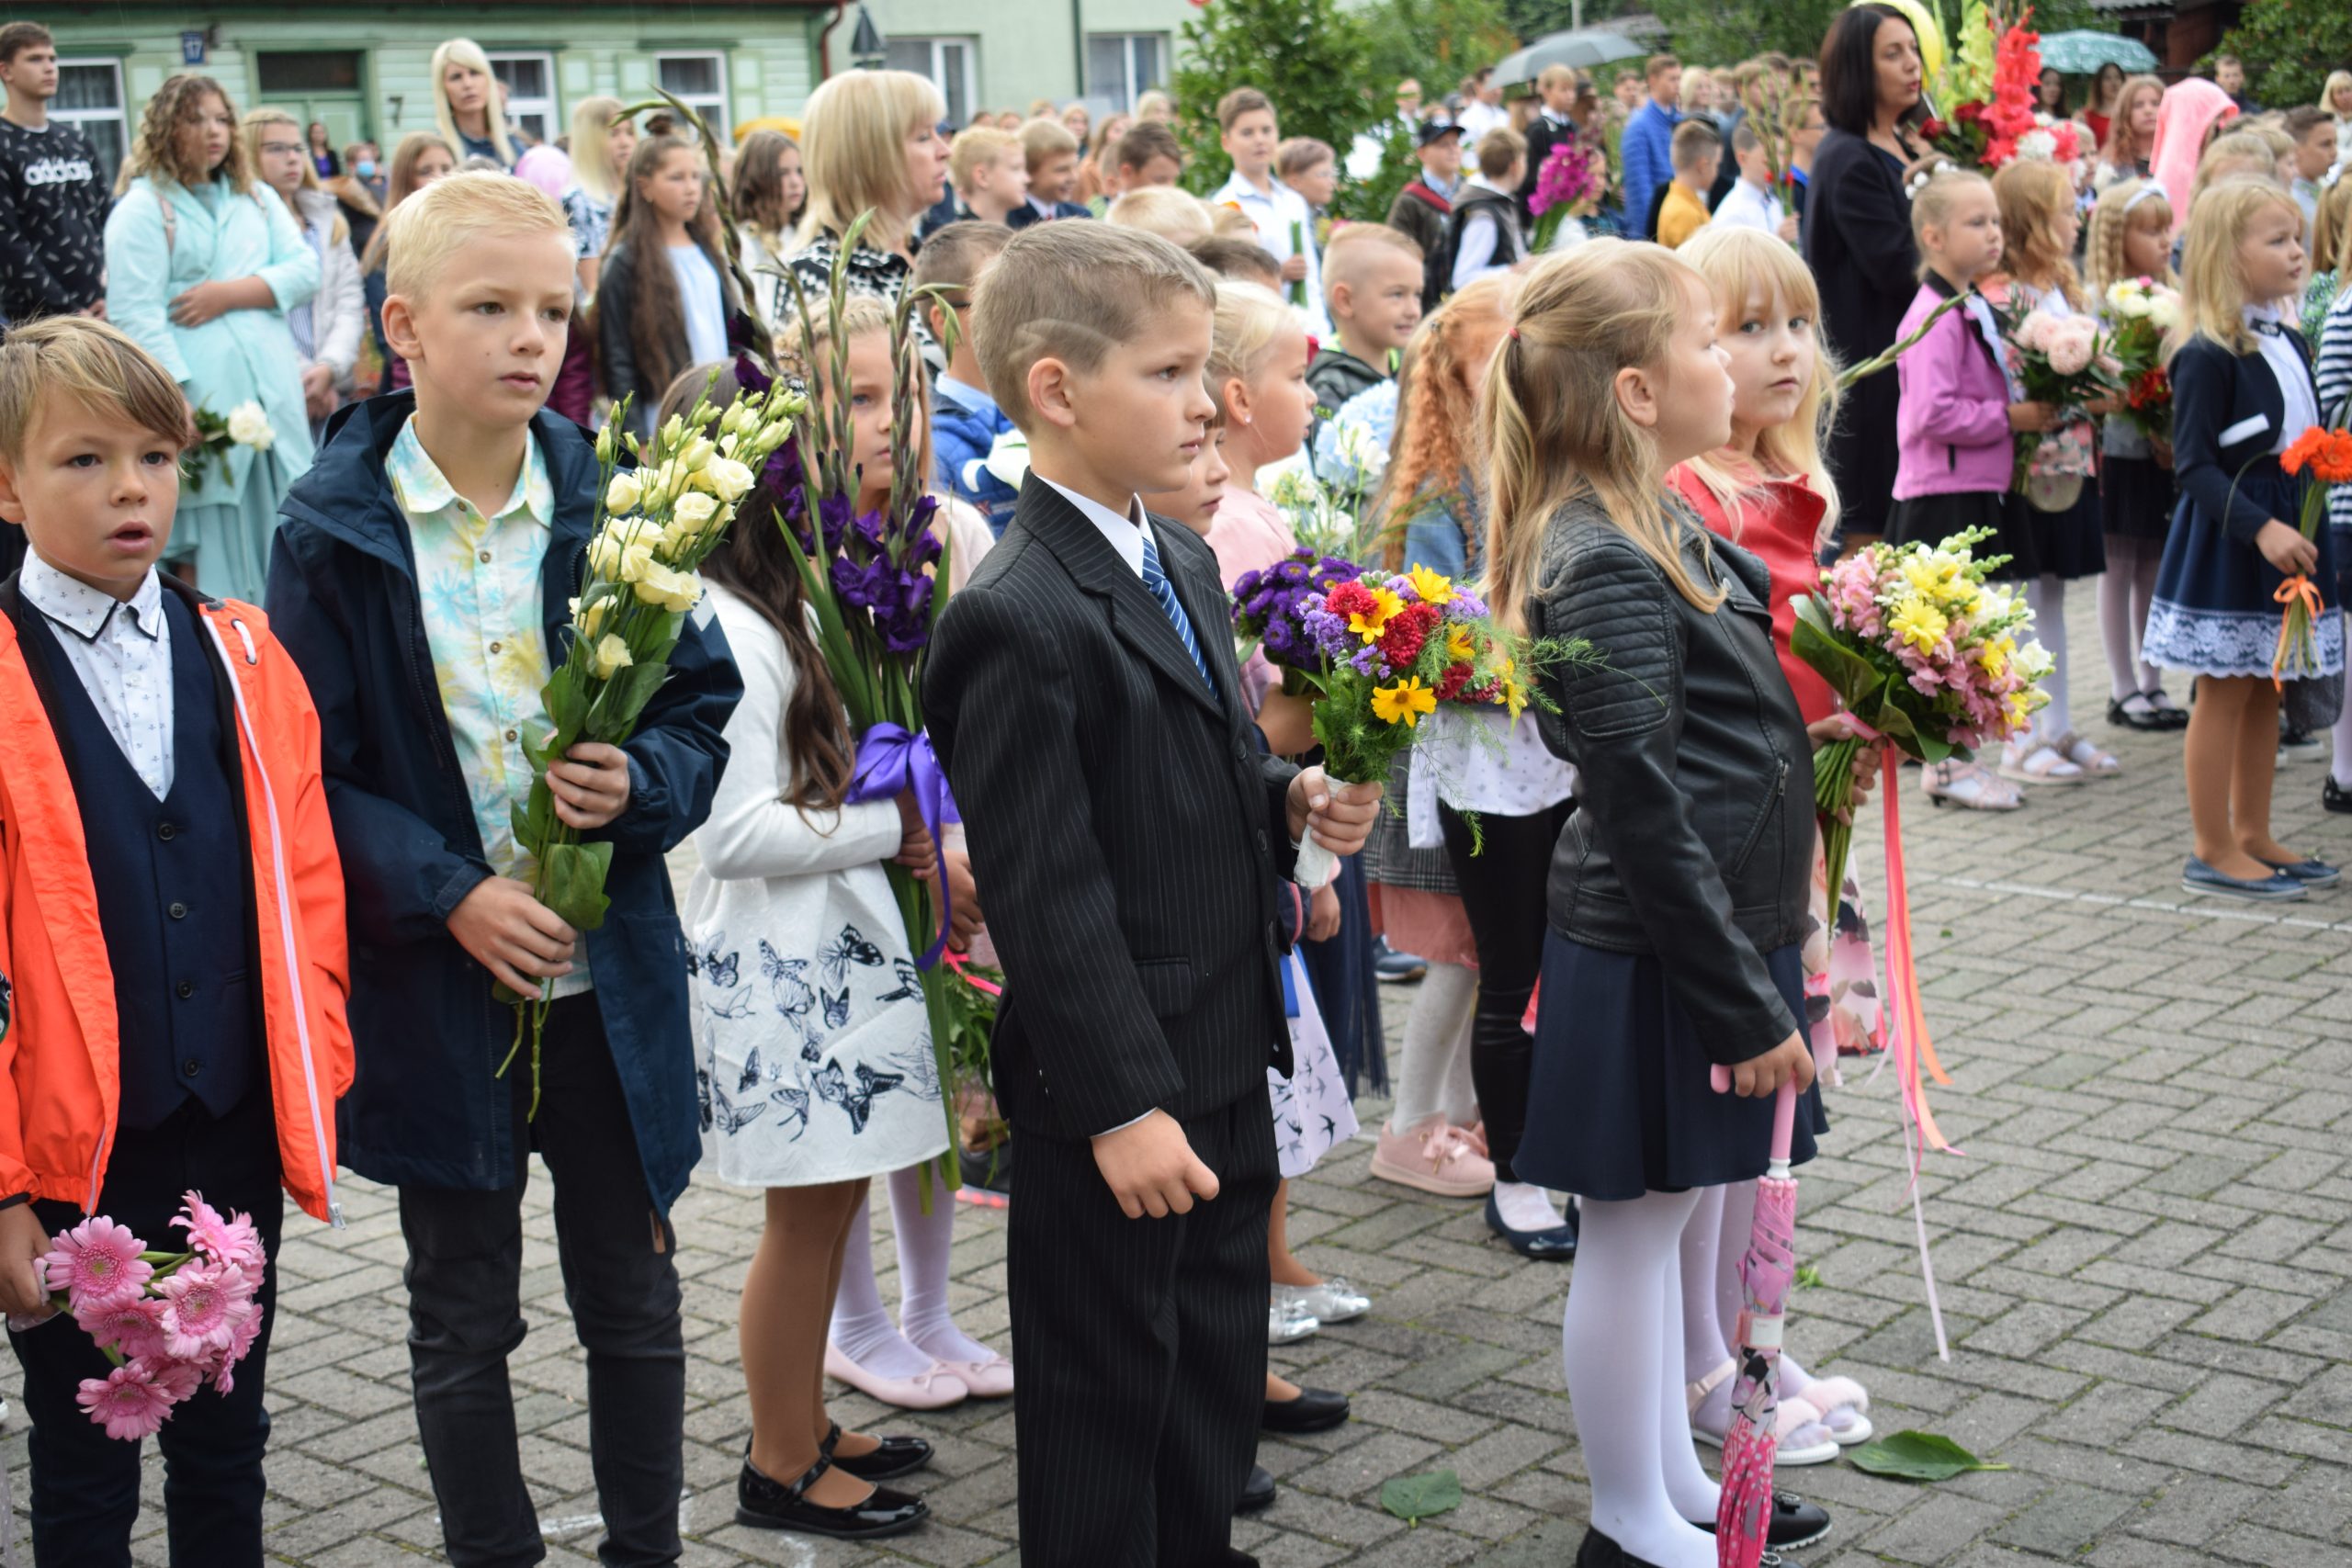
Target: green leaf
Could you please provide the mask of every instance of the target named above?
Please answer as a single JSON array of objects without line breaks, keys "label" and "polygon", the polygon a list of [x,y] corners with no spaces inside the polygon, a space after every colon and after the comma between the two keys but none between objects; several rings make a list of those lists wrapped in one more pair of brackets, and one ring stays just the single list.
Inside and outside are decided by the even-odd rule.
[{"label": "green leaf", "polygon": [[566,842],[548,845],[541,858],[541,901],[576,931],[600,928],[610,902],[603,891],[614,848],[609,840],[587,843]]},{"label": "green leaf", "polygon": [[555,672],[541,694],[544,708],[558,732],[564,735],[577,735],[585,721],[593,696],[581,674],[567,662]]},{"label": "green leaf", "polygon": [[2007,1464],[1984,1461],[1947,1437],[1908,1429],[1890,1437],[1860,1445],[1848,1454],[1853,1465],[1871,1473],[1920,1483],[1941,1482],[1968,1472],[2009,1470]]},{"label": "green leaf", "polygon": [[1843,644],[1830,628],[1819,600],[1808,595],[1794,600],[1795,616],[1791,641],[1792,652],[1823,676],[1850,709],[1860,711],[1868,695],[1882,685],[1882,672],[1868,660]]},{"label": "green leaf", "polygon": [[1798,1266],[1794,1275],[1794,1285],[1799,1288],[1818,1287],[1822,1282],[1822,1279],[1816,1268],[1809,1263]]},{"label": "green leaf", "polygon": [[615,672],[591,711],[583,731],[594,738],[616,743],[628,738],[639,715],[670,672],[664,663],[650,662],[629,665]]},{"label": "green leaf", "polygon": [[1410,1522],[1454,1509],[1462,1504],[1463,1493],[1457,1472],[1450,1468],[1413,1476],[1392,1478],[1384,1483],[1380,1495],[1381,1506],[1394,1516]]}]

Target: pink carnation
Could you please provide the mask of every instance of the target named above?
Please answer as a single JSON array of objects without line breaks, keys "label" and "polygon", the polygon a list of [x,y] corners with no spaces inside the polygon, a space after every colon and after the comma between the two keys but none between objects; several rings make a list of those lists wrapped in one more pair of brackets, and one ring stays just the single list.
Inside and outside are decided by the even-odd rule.
[{"label": "pink carnation", "polygon": [[197,1361],[215,1351],[226,1351],[232,1343],[237,1327],[255,1311],[250,1285],[236,1266],[201,1267],[193,1264],[182,1267],[157,1285],[166,1300],[162,1320],[168,1353],[176,1358]]},{"label": "pink carnation", "polygon": [[77,1402],[111,1438],[136,1441],[156,1434],[175,1400],[171,1391],[157,1382],[146,1367],[136,1362],[114,1369],[106,1379],[83,1379],[77,1393]]},{"label": "pink carnation", "polygon": [[113,1303],[85,1305],[74,1313],[78,1324],[100,1348],[112,1348],[127,1358],[134,1359],[162,1355],[166,1343],[162,1322],[164,1302],[143,1294]]},{"label": "pink carnation", "polygon": [[66,1292],[72,1309],[107,1305],[138,1297],[153,1274],[153,1266],[141,1258],[146,1245],[127,1228],[103,1216],[95,1216],[55,1236],[53,1249],[42,1258],[50,1290]]}]

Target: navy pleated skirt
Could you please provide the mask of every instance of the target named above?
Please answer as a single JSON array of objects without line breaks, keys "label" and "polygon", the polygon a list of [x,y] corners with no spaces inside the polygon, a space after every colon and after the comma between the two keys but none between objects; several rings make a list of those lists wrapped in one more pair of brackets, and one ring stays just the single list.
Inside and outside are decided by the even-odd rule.
[{"label": "navy pleated skirt", "polygon": [[[1750,1179],[1766,1174],[1774,1102],[1712,1089],[1710,1059],[1686,1014],[1671,994],[1660,958],[1603,951],[1546,931],[1526,1133],[1512,1166],[1521,1180],[1600,1201],[1631,1201],[1648,1191],[1674,1191]],[[1793,1020],[1807,1017],[1801,946],[1793,943],[1764,953],[1765,963]],[[1792,1165],[1810,1161],[1827,1125],[1817,1085],[1801,1096],[1792,1144]]]}]

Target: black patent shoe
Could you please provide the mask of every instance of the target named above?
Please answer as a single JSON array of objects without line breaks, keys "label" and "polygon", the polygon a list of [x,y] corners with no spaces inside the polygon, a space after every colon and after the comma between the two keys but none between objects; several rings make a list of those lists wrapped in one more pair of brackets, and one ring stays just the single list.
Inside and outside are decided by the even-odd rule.
[{"label": "black patent shoe", "polygon": [[1263,1467],[1253,1463],[1242,1489],[1234,1505],[1235,1514],[1253,1513],[1271,1506],[1275,1499],[1276,1484],[1272,1474]]},{"label": "black patent shoe", "polygon": [[879,1438],[877,1449],[860,1456],[837,1455],[834,1449],[842,1433],[837,1422],[832,1424],[820,1452],[843,1472],[870,1482],[888,1481],[927,1466],[934,1452],[932,1445],[924,1438],[899,1436]]},{"label": "black patent shoe", "polygon": [[[1593,1529],[1584,1539],[1575,1562],[1575,1568],[1657,1568],[1657,1564],[1633,1555],[1610,1538]],[[1761,1554],[1758,1568],[1801,1568],[1797,1562],[1769,1547]]]},{"label": "black patent shoe", "polygon": [[904,1533],[920,1526],[928,1517],[927,1505],[918,1496],[876,1485],[864,1502],[845,1507],[830,1507],[809,1501],[804,1494],[836,1461],[821,1454],[815,1465],[787,1486],[763,1474],[747,1459],[739,1475],[736,1522],[753,1529],[784,1529],[844,1540],[874,1539]]},{"label": "black patent shoe", "polygon": [[1265,1400],[1261,1418],[1261,1430],[1283,1434],[1306,1434],[1328,1430],[1348,1422],[1351,1406],[1347,1394],[1319,1389],[1303,1388],[1297,1396],[1286,1401]]},{"label": "black patent shoe", "polygon": [[2324,779],[2322,804],[2324,810],[2333,813],[2352,813],[2352,790],[2347,790],[2336,783],[2331,771]]},{"label": "black patent shoe", "polygon": [[[1767,1545],[1771,1548],[1785,1549],[1810,1545],[1826,1538],[1830,1533],[1830,1517],[1826,1511],[1787,1492],[1773,1492],[1773,1512],[1768,1528]],[[1713,1518],[1693,1523],[1712,1535],[1716,1529],[1716,1523]]]},{"label": "black patent shoe", "polygon": [[1532,1231],[1513,1231],[1504,1222],[1491,1191],[1487,1196],[1484,1218],[1490,1230],[1525,1258],[1544,1261],[1571,1261],[1576,1255],[1580,1230],[1578,1213],[1573,1207],[1561,1225]]}]

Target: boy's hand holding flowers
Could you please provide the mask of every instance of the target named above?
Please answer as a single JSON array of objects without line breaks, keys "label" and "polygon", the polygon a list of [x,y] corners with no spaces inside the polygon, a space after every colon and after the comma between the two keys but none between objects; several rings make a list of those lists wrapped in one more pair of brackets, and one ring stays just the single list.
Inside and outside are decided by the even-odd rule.
[{"label": "boy's hand holding flowers", "polygon": [[1317,842],[1335,855],[1343,857],[1361,851],[1377,817],[1385,785],[1380,782],[1332,785],[1319,764],[1302,771],[1290,784],[1286,804],[1290,832],[1294,840],[1301,840],[1310,829]]},{"label": "boy's hand holding flowers", "polygon": [[51,1244],[30,1203],[26,1202],[0,1211],[0,1313],[14,1318],[45,1318],[53,1312],[43,1260]]},{"label": "boy's hand holding flowers", "polygon": [[537,897],[529,886],[514,878],[492,876],[478,884],[452,911],[446,924],[452,937],[500,983],[525,997],[538,991],[541,982],[571,974],[577,932]]},{"label": "boy's hand holding flowers", "polygon": [[618,747],[600,742],[582,742],[570,748],[565,760],[550,764],[547,776],[556,815],[566,826],[590,831],[609,825],[626,812],[631,795],[628,758]]}]

